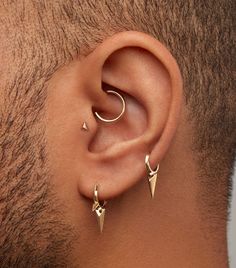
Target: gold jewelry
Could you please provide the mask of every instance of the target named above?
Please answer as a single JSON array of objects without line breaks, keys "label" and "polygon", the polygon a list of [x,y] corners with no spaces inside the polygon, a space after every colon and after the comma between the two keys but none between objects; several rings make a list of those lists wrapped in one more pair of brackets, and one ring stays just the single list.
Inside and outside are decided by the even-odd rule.
[{"label": "gold jewelry", "polygon": [[106,119],[102,117],[97,113],[99,112],[95,112],[95,116],[102,121],[108,123],[112,123],[120,119],[123,115],[125,111],[126,107],[125,99],[124,99],[122,95],[117,92],[113,90],[108,90],[105,92],[112,94],[113,94],[119,97],[121,101],[122,105],[122,110],[120,114],[116,117],[112,119]]},{"label": "gold jewelry", "polygon": [[83,122],[83,124],[81,128],[82,129],[80,130],[87,131],[89,130],[88,126],[86,122]]},{"label": "gold jewelry", "polygon": [[159,168],[159,163],[154,171],[153,169],[152,171],[151,165],[150,167],[149,157],[151,156],[147,155],[145,157],[145,165],[147,170],[148,176],[149,185],[151,194],[151,197],[154,198],[155,188],[156,187],[157,175]]},{"label": "gold jewelry", "polygon": [[94,202],[92,207],[92,211],[95,211],[99,227],[101,234],[103,230],[103,229],[105,213],[105,204],[108,202],[104,201],[102,206],[101,204],[100,204],[98,196],[98,185],[95,185],[94,190]]}]

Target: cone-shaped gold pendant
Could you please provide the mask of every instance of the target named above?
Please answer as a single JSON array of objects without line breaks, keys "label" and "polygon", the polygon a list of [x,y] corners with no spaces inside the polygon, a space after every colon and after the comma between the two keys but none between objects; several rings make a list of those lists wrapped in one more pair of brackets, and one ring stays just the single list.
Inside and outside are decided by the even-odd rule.
[{"label": "cone-shaped gold pendant", "polygon": [[149,157],[151,156],[147,155],[145,157],[145,163],[148,175],[149,188],[150,188],[151,197],[154,198],[155,191],[157,179],[157,175],[159,168],[159,163],[154,171],[153,169],[152,171],[151,165],[150,167]]},{"label": "cone-shaped gold pendant", "polygon": [[103,208],[99,206],[96,210],[96,215],[98,223],[99,228],[101,233],[102,233],[104,224],[105,212],[105,208]]},{"label": "cone-shaped gold pendant", "polygon": [[92,207],[92,211],[95,211],[97,220],[99,227],[101,233],[102,233],[104,224],[105,212],[105,206],[107,202],[105,201],[104,200],[102,206],[99,201],[98,194],[98,186],[96,183],[94,190],[94,202]]},{"label": "cone-shaped gold pendant", "polygon": [[155,191],[157,178],[157,174],[154,174],[154,175],[148,178],[149,182],[149,186],[151,194],[151,197],[154,198]]}]

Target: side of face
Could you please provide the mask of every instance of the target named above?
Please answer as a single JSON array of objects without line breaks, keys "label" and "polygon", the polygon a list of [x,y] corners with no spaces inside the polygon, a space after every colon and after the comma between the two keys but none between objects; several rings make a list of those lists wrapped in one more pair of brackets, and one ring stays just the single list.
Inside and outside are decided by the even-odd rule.
[{"label": "side of face", "polygon": [[[85,256],[91,255],[91,259],[98,254],[96,244],[88,241],[96,241],[99,233],[96,222],[96,218],[91,211],[93,202],[94,186],[99,184],[99,199],[108,201],[118,199],[144,179],[146,172],[144,161],[145,155],[150,153],[150,160],[152,168],[164,158],[174,137],[179,120],[182,95],[182,84],[180,72],[174,59],[166,48],[154,38],[139,32],[122,32],[107,39],[92,52],[79,60],[75,60],[57,72],[48,84],[48,95],[46,109],[46,134],[49,152],[49,159],[53,176],[51,181],[60,199],[70,207],[68,215],[72,225],[77,228],[80,238],[80,247],[74,253],[82,263],[86,263]],[[126,110],[124,116],[117,122],[110,124],[103,123],[95,117],[94,112],[98,111],[104,118],[113,118],[121,112],[121,104],[120,99],[105,92],[110,89],[119,92],[124,98],[126,102]],[[108,237],[112,230],[112,225],[105,225],[104,235]],[[88,132],[80,129],[85,121],[88,127]]]},{"label": "side of face", "polygon": [[[150,36],[137,32],[123,32],[106,40],[87,56],[76,59],[54,73],[45,85],[40,72],[32,74],[30,67],[26,73],[19,72],[16,65],[12,67],[12,72],[3,72],[6,77],[3,87],[9,89],[1,94],[1,121],[1,131],[0,216],[1,223],[0,238],[0,259],[5,267],[64,267],[69,263],[77,263],[83,252],[83,243],[77,243],[97,234],[96,226],[91,219],[91,206],[94,186],[97,182],[100,186],[100,199],[110,200],[121,195],[130,189],[142,179],[145,173],[143,162],[146,153],[150,154],[151,165],[160,162],[165,155],[174,136],[177,127],[181,104],[182,82],[177,64],[166,48]],[[105,94],[108,89],[119,91],[126,100],[127,107],[125,115],[117,124],[105,125],[94,118],[94,111],[99,111],[106,117],[112,117],[121,111],[119,99]],[[89,132],[81,131],[82,122],[88,123]],[[24,90],[20,91],[18,86],[23,84]],[[7,63],[6,58],[2,52],[3,62]]]}]

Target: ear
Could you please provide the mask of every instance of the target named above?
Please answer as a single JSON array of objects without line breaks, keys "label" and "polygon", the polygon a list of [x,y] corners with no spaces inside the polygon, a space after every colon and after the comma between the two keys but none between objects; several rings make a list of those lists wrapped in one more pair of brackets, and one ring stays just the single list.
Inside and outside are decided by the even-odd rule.
[{"label": "ear", "polygon": [[[52,150],[54,170],[62,185],[70,185],[71,189],[77,188],[81,195],[92,198],[95,184],[99,184],[99,198],[104,199],[109,199],[121,194],[145,177],[145,167],[144,160],[146,154],[150,154],[150,163],[153,168],[163,159],[170,145],[177,127],[181,104],[182,94],[182,81],[179,69],[174,59],[168,50],[159,42],[150,36],[143,33],[130,31],[116,34],[104,41],[88,55],[71,63],[59,72],[50,83],[50,91],[48,101],[48,137]],[[112,89],[120,93],[126,100],[126,110],[124,115],[119,121],[109,124],[104,123],[94,117],[94,112],[98,111],[105,117],[114,117],[120,113],[121,106],[119,98],[106,93],[107,89]],[[88,124],[88,131],[81,130],[84,121]]]}]

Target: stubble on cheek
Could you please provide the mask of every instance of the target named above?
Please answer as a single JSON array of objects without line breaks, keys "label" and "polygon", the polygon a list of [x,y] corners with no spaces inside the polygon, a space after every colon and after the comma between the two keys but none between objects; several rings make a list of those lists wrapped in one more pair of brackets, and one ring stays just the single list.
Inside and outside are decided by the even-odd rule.
[{"label": "stubble on cheek", "polygon": [[[78,235],[72,227],[66,220],[65,213],[66,209],[57,196],[52,185],[50,183],[51,179],[50,170],[48,166],[44,140],[42,136],[31,138],[28,135],[28,140],[24,142],[25,150],[21,151],[23,136],[18,138],[17,143],[13,144],[17,147],[12,151],[21,149],[20,157],[12,158],[4,157],[5,161],[1,161],[2,168],[0,174],[0,268],[8,268],[17,267],[22,268],[59,267],[73,267],[70,263],[74,242],[78,240]],[[10,151],[8,150],[8,157]]]}]

